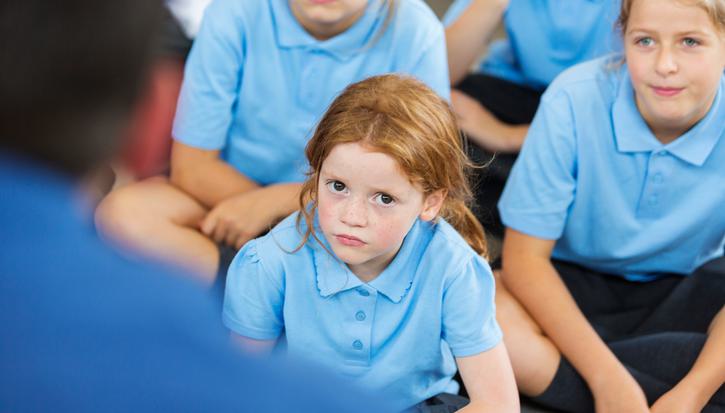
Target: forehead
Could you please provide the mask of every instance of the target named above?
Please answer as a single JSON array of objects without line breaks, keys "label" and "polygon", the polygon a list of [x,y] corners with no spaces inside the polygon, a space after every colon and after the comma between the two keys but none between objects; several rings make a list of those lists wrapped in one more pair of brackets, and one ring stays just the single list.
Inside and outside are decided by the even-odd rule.
[{"label": "forehead", "polygon": [[322,164],[322,175],[333,175],[337,178],[350,180],[357,183],[375,187],[383,185],[385,186],[412,187],[409,177],[404,173],[395,159],[389,155],[358,143],[346,143],[335,146]]},{"label": "forehead", "polygon": [[672,0],[635,0],[632,4],[627,25],[627,31],[641,30],[663,32],[712,31],[717,30],[710,16],[705,9],[694,1]]}]

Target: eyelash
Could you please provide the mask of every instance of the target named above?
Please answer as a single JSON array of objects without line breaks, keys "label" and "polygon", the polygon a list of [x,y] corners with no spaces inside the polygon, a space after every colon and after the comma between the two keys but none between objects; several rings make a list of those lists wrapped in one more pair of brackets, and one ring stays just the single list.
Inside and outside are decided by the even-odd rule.
[{"label": "eyelash", "polygon": [[[687,37],[689,38],[684,38],[682,42],[685,47],[695,47],[700,45],[701,43],[701,42],[693,38]],[[689,41],[690,41],[694,44],[690,45],[688,45],[684,43]]]},{"label": "eyelash", "polygon": [[[330,180],[326,182],[326,185],[330,191],[331,192],[335,194],[338,194],[342,193],[347,190],[347,188],[345,184],[340,181],[336,180]],[[338,184],[342,185],[342,189],[337,189],[335,188],[336,184]]]},{"label": "eyelash", "polygon": [[[390,207],[395,205],[396,201],[395,197],[385,193],[376,193],[373,198],[373,202],[377,205],[383,207]],[[347,189],[344,183],[338,180],[330,180],[325,183],[329,191],[334,194],[341,194],[346,193]],[[387,198],[391,201],[388,203],[382,202],[382,198]],[[342,185],[342,188],[336,188],[337,184]]]},{"label": "eyelash", "polygon": [[[378,205],[384,207],[388,207],[393,206],[396,202],[395,198],[387,194],[383,193],[377,193],[374,198],[376,205]],[[382,200],[383,197],[386,197],[390,199],[390,203],[383,203]]]},{"label": "eyelash", "polygon": [[[695,47],[700,45],[702,43],[700,41],[691,37],[686,38],[682,39],[681,43],[686,47],[690,48]],[[635,44],[645,47],[651,46],[655,41],[650,37],[641,37],[635,39]],[[649,44],[644,44],[645,41],[653,42]],[[693,44],[684,44],[687,42],[691,42]]]},{"label": "eyelash", "polygon": [[650,37],[641,37],[635,39],[635,44],[645,47],[648,47],[652,44],[648,45],[643,44],[644,41],[649,41],[653,43],[654,43],[654,40]]}]

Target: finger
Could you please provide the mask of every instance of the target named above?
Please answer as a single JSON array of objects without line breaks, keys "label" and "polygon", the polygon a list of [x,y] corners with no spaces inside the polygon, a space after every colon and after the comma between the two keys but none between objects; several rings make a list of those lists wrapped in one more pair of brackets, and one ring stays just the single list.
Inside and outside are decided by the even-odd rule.
[{"label": "finger", "polygon": [[204,218],[200,224],[199,228],[202,233],[211,238],[215,229],[217,222],[217,215],[212,211]]},{"label": "finger", "polygon": [[217,243],[221,243],[225,241],[227,232],[229,231],[229,227],[227,223],[222,219],[218,219],[214,228],[211,238]]},{"label": "finger", "polygon": [[225,236],[224,243],[229,246],[235,246],[237,241],[240,236],[242,232],[230,225],[227,231]]}]

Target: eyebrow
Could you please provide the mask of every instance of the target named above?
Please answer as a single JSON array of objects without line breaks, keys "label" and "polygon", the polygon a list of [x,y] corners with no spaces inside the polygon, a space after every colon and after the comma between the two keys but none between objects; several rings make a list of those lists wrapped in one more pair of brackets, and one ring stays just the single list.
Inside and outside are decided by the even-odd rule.
[{"label": "eyebrow", "polygon": [[[709,37],[712,35],[704,31],[699,30],[690,30],[686,31],[680,32],[675,33],[675,36],[679,37],[691,35],[695,35],[703,37]],[[627,34],[629,34],[637,32],[641,32],[646,34],[657,33],[657,30],[644,28],[632,28],[627,30]]]}]

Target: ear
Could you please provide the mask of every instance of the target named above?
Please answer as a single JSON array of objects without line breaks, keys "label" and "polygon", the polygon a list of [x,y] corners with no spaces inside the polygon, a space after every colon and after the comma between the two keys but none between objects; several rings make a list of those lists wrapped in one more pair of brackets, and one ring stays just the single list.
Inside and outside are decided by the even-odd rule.
[{"label": "ear", "polygon": [[425,198],[423,202],[423,207],[421,212],[419,216],[421,220],[426,221],[430,221],[437,217],[439,212],[442,207],[447,195],[447,190],[441,189],[428,194]]}]

